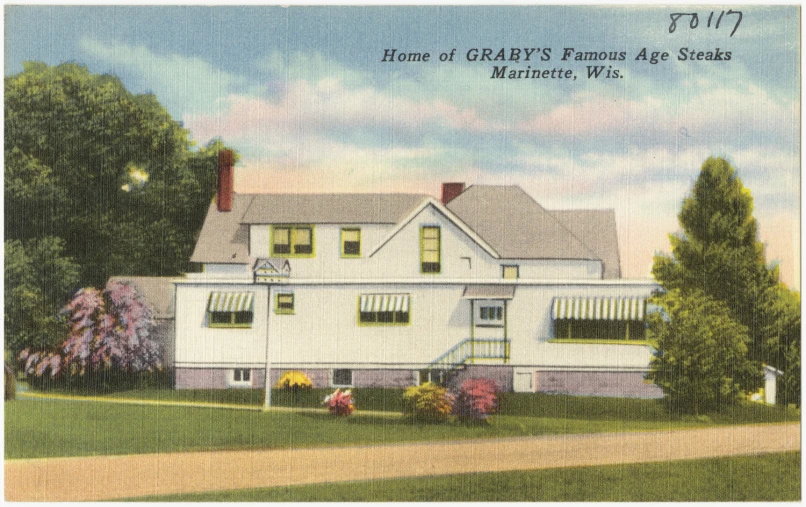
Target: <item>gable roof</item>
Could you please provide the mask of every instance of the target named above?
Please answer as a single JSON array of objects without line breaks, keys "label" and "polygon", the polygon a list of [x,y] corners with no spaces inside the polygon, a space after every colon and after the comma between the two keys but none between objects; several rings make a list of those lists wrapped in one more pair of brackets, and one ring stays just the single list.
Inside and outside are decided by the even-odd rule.
[{"label": "gable roof", "polygon": [[580,240],[599,256],[603,263],[603,279],[616,279],[621,277],[620,266],[620,259],[615,212],[612,208],[602,210],[551,210],[550,213],[554,216]]},{"label": "gable roof", "polygon": [[152,309],[154,319],[170,319],[174,317],[174,293],[175,287],[172,281],[173,277],[122,276],[112,276],[108,281],[113,282],[129,283],[134,286],[135,290],[148,302]]},{"label": "gable roof", "polygon": [[434,208],[443,216],[452,223],[478,245],[494,258],[499,258],[500,256],[489,244],[452,212],[438,201],[430,197],[424,200],[412,211],[396,225],[378,245],[369,253],[368,257],[372,257],[382,248],[409,223],[425,209],[430,206]]},{"label": "gable roof", "polygon": [[563,259],[600,260],[600,257],[579,239],[551,213],[546,210],[530,197],[527,193],[517,186],[503,186],[473,185],[457,197],[448,203],[447,207],[498,252],[502,258],[517,259]]},{"label": "gable roof", "polygon": [[418,194],[371,194],[350,193],[346,194],[255,194],[250,205],[241,219],[241,223],[254,224],[395,224],[405,217],[412,209],[429,196]]},{"label": "gable roof", "polygon": [[241,224],[241,219],[255,195],[249,194],[233,194],[232,210],[228,212],[218,212],[215,201],[211,203],[193,252],[190,261],[200,263],[225,263],[244,264],[249,263],[248,246],[248,225]]}]

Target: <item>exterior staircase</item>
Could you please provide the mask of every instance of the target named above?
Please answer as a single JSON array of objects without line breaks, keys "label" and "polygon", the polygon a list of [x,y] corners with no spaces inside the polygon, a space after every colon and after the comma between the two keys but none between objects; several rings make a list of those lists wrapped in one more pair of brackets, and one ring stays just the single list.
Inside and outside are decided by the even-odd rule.
[{"label": "exterior staircase", "polygon": [[423,373],[424,380],[444,384],[454,375],[466,367],[468,363],[473,364],[477,359],[486,360],[494,360],[499,359],[504,363],[509,362],[509,339],[474,339],[470,338],[460,342],[430,363]]}]

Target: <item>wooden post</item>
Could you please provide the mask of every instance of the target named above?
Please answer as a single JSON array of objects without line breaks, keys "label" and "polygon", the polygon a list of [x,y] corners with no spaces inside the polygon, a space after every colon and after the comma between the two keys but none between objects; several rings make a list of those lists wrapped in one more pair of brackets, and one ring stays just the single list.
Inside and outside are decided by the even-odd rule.
[{"label": "wooden post", "polygon": [[504,316],[504,348],[505,346],[504,355],[504,362],[507,363],[509,362],[509,351],[508,328],[508,318],[507,316],[508,312],[508,308],[507,301],[505,298],[503,301],[504,307],[503,309],[504,313],[503,318]]},{"label": "wooden post", "polygon": [[471,322],[471,364],[475,364],[475,309],[474,300],[470,298]]}]

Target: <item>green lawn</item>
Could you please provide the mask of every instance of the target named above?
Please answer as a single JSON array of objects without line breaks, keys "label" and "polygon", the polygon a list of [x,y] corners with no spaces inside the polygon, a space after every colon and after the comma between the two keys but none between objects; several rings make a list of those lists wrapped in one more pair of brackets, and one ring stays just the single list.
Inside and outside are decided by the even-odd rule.
[{"label": "green lawn", "polygon": [[[686,423],[711,422],[718,424],[738,424],[794,421],[800,419],[799,411],[792,409],[787,410],[754,403],[746,403],[719,413],[710,413],[698,419],[689,416],[669,415],[657,400],[604,397],[592,397],[523,393],[500,393],[500,415],[598,421],[630,421]],[[78,391],[52,391],[67,394],[85,394],[104,397],[175,401],[186,401],[263,406],[265,394],[263,389],[180,390],[151,388],[153,389],[137,389],[101,394]],[[402,411],[402,389],[363,388],[352,390],[358,411],[388,411],[398,413]],[[272,406],[320,408],[322,398],[334,389],[313,389],[306,391],[294,392],[278,389],[272,389]]]},{"label": "green lawn", "polygon": [[[503,395],[501,414],[490,418],[486,425],[466,425],[455,423],[440,425],[415,425],[407,423],[395,412],[385,415],[360,415],[360,410],[398,410],[400,390],[355,390],[359,411],[350,418],[334,419],[326,413],[265,412],[210,408],[126,405],[100,402],[32,399],[5,402],[5,455],[6,459],[64,456],[101,455],[223,449],[277,448],[479,438],[669,429],[757,422],[800,421],[799,411],[746,403],[728,413],[698,417],[683,417],[667,415],[657,401],[648,400],[520,394]],[[209,401],[235,401],[226,397],[240,396],[244,402],[263,392],[231,390],[214,392],[160,391],[165,397],[207,395]],[[319,393],[309,393],[308,403],[317,406]],[[295,403],[306,404],[297,396]]]},{"label": "green lawn", "polygon": [[625,501],[638,502],[661,501],[800,501],[800,452],[779,454],[653,463],[494,473],[470,474],[260,489],[141,498],[137,501],[301,501],[310,502],[333,501],[402,501],[413,502],[436,501]]}]

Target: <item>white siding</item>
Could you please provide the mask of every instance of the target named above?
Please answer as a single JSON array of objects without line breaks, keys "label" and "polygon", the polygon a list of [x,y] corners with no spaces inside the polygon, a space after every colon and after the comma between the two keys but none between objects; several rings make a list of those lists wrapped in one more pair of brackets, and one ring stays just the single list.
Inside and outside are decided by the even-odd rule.
[{"label": "white siding", "polygon": [[508,333],[511,340],[511,364],[518,366],[536,366],[561,369],[584,368],[617,369],[644,369],[648,367],[651,354],[649,346],[606,344],[590,344],[548,343],[553,337],[553,325],[551,307],[554,297],[648,297],[656,286],[650,284],[622,285],[569,285],[547,286],[517,286],[514,299],[508,304]]},{"label": "white siding", "polygon": [[[179,284],[177,288],[177,309],[176,362],[178,366],[209,365],[250,365],[261,367],[265,359],[266,324],[268,320],[271,363],[277,367],[363,367],[420,368],[430,363],[459,342],[470,337],[470,301],[462,298],[465,285],[368,284],[340,285],[272,285],[269,300],[266,285],[236,284]],[[541,369],[632,370],[647,369],[651,355],[649,347],[633,345],[549,343],[553,333],[551,309],[553,297],[615,297],[648,296],[655,286],[645,283],[630,285],[519,285],[512,300],[507,303],[507,335],[511,342],[511,365]],[[205,316],[210,291],[254,291],[255,296],[253,325],[251,329],[227,329],[206,327]],[[410,294],[410,325],[359,325],[358,306],[361,294]],[[276,314],[276,297],[277,292],[294,293],[294,315]],[[476,337],[501,337],[502,333],[496,329],[482,331],[477,327]]]},{"label": "white siding", "polygon": [[[265,362],[267,287],[249,284],[188,284],[178,283],[176,290],[176,348],[175,365],[180,367],[208,365],[212,364],[245,367],[250,365],[262,367]],[[254,316],[251,328],[212,328],[208,326],[206,313],[210,293],[216,291],[254,292]]]},{"label": "white siding", "polygon": [[[270,351],[273,362],[279,364],[387,365],[391,367],[421,367],[428,364],[461,340],[470,337],[469,303],[462,299],[463,286],[432,287],[367,285],[336,286],[289,286],[272,288],[272,302],[277,292],[293,291],[295,300],[295,313],[291,315],[276,315],[273,310],[269,320],[271,341]],[[358,307],[360,294],[410,294],[410,325],[358,325]]]}]

